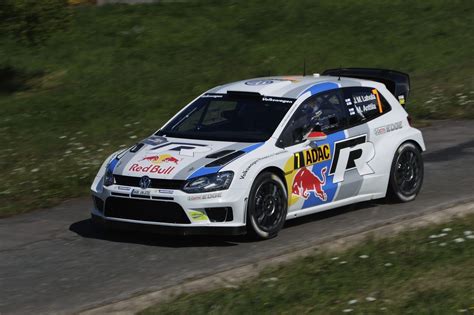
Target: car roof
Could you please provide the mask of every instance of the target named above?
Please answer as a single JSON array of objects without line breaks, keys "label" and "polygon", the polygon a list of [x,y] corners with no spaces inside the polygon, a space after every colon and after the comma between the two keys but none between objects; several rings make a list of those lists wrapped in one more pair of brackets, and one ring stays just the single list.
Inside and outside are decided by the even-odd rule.
[{"label": "car roof", "polygon": [[321,76],[317,74],[309,76],[280,76],[262,77],[249,79],[230,83],[216,87],[206,92],[209,93],[224,94],[230,91],[243,92],[258,93],[264,96],[280,97],[296,99],[306,91],[317,85],[326,83],[335,85],[333,87],[359,86],[367,86],[367,81],[376,85],[378,83],[360,79],[353,78],[330,76]]}]

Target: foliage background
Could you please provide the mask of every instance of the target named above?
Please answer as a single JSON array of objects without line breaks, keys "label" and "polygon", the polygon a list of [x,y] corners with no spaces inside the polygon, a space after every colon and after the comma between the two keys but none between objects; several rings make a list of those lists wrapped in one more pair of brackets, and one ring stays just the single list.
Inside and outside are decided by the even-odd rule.
[{"label": "foliage background", "polygon": [[[199,1],[165,3],[149,5],[69,6],[58,0],[9,0],[2,3],[2,31],[0,35],[0,137],[2,145],[0,156],[0,217],[54,204],[64,199],[87,194],[89,186],[103,159],[119,148],[128,146],[154,132],[174,113],[197,95],[209,88],[226,82],[264,75],[301,74],[305,59],[309,73],[321,71],[327,68],[356,66],[391,68],[411,73],[412,89],[407,108],[411,116],[419,119],[474,118],[474,67],[472,55],[474,48],[474,2],[470,0],[441,1],[351,0],[337,2],[326,0]],[[5,3],[15,3],[15,10],[6,12]],[[28,24],[33,15],[40,23]]]}]

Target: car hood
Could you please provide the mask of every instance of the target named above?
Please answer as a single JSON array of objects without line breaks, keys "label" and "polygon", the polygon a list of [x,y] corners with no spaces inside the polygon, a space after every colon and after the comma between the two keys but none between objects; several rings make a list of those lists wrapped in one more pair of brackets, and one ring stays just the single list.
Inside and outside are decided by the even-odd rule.
[{"label": "car hood", "polygon": [[258,147],[264,143],[250,143],[228,142],[174,138],[169,138],[153,136],[146,139],[124,152],[118,155],[113,171],[114,175],[118,175],[138,177],[147,176],[151,178],[170,179],[183,180],[209,174],[215,173],[228,164]]}]

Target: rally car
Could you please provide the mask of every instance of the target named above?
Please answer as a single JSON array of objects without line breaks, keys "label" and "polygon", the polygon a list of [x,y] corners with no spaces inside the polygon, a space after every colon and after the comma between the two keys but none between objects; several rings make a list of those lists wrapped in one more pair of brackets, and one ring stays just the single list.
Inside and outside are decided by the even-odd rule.
[{"label": "rally car", "polygon": [[159,231],[186,234],[250,234],[262,239],[274,237],[280,231],[286,220],[366,200],[388,197],[401,202],[412,201],[419,193],[423,179],[423,166],[422,153],[425,147],[421,132],[410,126],[410,120],[405,108],[410,86],[408,75],[392,70],[355,68],[329,70],[309,76],[280,76],[251,79],[218,86],[202,94],[186,106],[154,134],[129,148],[112,154],[102,165],[91,187],[94,204],[92,211],[93,222],[103,225],[144,227]]}]

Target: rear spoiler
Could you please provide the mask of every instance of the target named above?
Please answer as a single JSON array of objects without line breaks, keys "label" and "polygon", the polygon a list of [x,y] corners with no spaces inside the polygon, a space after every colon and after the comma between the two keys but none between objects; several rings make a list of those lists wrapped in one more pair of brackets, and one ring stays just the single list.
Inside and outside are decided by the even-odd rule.
[{"label": "rear spoiler", "polygon": [[410,88],[410,80],[409,75],[398,71],[384,69],[362,68],[340,68],[338,69],[330,69],[326,70],[321,74],[324,75],[331,76],[348,77],[364,79],[375,81],[385,84],[387,88],[398,100],[400,104],[404,106],[409,94]]}]

